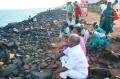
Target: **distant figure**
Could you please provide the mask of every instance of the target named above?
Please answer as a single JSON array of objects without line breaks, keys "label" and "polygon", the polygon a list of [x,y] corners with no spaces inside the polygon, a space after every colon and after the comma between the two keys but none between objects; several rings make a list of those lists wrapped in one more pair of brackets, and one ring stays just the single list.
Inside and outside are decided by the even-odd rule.
[{"label": "distant figure", "polygon": [[68,18],[71,17],[72,17],[74,10],[74,5],[73,7],[72,2],[70,2],[70,4],[68,8]]},{"label": "distant figure", "polygon": [[31,15],[29,15],[28,18],[28,20],[31,20]]},{"label": "distant figure", "polygon": [[32,19],[34,20],[32,21],[37,22],[37,18],[36,17]]},{"label": "distant figure", "polygon": [[37,18],[35,17],[34,16],[33,21],[34,26],[37,26]]},{"label": "distant figure", "polygon": [[101,13],[100,22],[102,17],[103,12],[107,7],[107,1],[103,2],[100,6],[100,11]]},{"label": "distant figure", "polygon": [[49,8],[48,11],[49,13],[51,10],[51,8]]},{"label": "distant figure", "polygon": [[106,31],[106,35],[108,35],[110,31],[110,24],[114,23],[113,22],[112,15],[113,17],[113,9],[111,7],[111,2],[108,2],[106,10],[104,10],[100,23],[100,28],[101,28]]},{"label": "distant figure", "polygon": [[76,0],[75,5],[75,12],[76,20],[79,20],[79,15],[81,15],[81,8]]},{"label": "distant figure", "polygon": [[118,0],[115,0],[115,1],[112,6],[114,10],[116,10],[118,13],[119,7],[119,5]]},{"label": "distant figure", "polygon": [[31,23],[32,22],[32,18],[30,14],[28,17],[28,22]]}]

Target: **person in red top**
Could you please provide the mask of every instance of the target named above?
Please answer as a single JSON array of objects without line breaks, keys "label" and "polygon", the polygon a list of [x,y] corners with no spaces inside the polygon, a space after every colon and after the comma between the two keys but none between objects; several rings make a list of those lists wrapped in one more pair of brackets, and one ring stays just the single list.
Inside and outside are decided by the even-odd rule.
[{"label": "person in red top", "polygon": [[79,15],[81,15],[81,7],[79,6],[77,0],[75,3],[75,11],[76,21],[79,20]]}]

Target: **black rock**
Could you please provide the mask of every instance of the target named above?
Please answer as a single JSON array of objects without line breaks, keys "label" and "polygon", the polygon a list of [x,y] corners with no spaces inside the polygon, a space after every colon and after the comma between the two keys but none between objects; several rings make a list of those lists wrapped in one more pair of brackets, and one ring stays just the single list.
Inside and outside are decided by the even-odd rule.
[{"label": "black rock", "polygon": [[119,59],[119,55],[116,53],[112,51],[111,51],[109,52],[108,52],[104,54],[103,53],[103,57],[116,61],[120,60]]},{"label": "black rock", "polygon": [[51,78],[52,74],[51,72],[42,72],[32,71],[31,74],[31,79],[53,79]]},{"label": "black rock", "polygon": [[17,70],[13,71],[13,73],[14,77],[18,77],[20,73],[18,70]]},{"label": "black rock", "polygon": [[112,75],[112,74],[111,70],[103,68],[91,68],[90,70],[90,74],[98,76],[107,77],[111,77]]}]

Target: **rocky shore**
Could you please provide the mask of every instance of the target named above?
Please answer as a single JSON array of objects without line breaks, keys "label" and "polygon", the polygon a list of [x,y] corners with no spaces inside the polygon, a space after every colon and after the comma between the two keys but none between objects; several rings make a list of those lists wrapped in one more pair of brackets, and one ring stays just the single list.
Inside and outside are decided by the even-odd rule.
[{"label": "rocky shore", "polygon": [[[52,10],[49,12],[44,12],[37,14],[39,15],[33,16],[37,18],[37,20],[38,21],[29,23],[27,20],[17,23],[11,23],[4,27],[0,28],[0,34],[1,32],[0,41],[0,56],[2,60],[4,63],[5,64],[0,67],[0,79],[51,79],[51,75],[54,70],[57,69],[58,65],[57,64],[53,65],[52,70],[48,72],[45,71],[45,70],[49,65],[50,63],[56,56],[53,51],[48,50],[48,49],[57,47],[55,43],[53,43],[58,41],[54,38],[58,38],[59,34],[60,26],[62,22],[66,20],[66,11],[61,9],[54,9],[56,10]],[[119,70],[120,68],[120,50],[116,51],[112,51],[111,49],[106,49],[108,50],[101,50],[87,51],[87,56],[89,56],[90,60],[88,61],[90,66],[88,79],[105,79],[103,78],[110,79],[119,79],[119,78],[115,76],[119,75],[119,73],[114,75],[113,69]],[[111,38],[111,43],[118,43],[119,45],[120,38],[118,37],[116,38]],[[86,26],[90,24],[83,19],[81,19],[81,22],[85,24]],[[10,53],[14,54],[14,58],[10,58]]]},{"label": "rocky shore", "polygon": [[[0,67],[0,79],[39,79],[50,79],[51,72],[44,72],[44,70],[49,64],[54,57],[55,59],[55,56],[53,52],[46,49],[56,47],[54,43],[53,44],[54,39],[51,38],[57,36],[58,38],[59,33],[60,25],[66,18],[66,10],[56,9],[54,10],[49,11],[51,12],[44,12],[37,14],[39,15],[33,16],[37,18],[37,20],[38,21],[29,23],[27,20],[17,23],[11,23],[4,27],[0,29],[1,36],[0,37],[0,50],[1,52],[0,57],[2,57],[1,60],[2,61],[4,62],[4,65]],[[10,57],[10,53],[15,54],[13,58],[11,60]],[[57,65],[55,65],[54,64],[53,69],[57,67]],[[19,53],[19,57],[18,55]]]}]

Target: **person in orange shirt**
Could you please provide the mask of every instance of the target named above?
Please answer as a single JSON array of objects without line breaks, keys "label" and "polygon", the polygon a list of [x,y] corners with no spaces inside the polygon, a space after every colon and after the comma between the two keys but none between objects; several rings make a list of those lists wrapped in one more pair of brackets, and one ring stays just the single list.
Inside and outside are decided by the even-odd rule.
[{"label": "person in orange shirt", "polygon": [[79,6],[77,0],[75,3],[75,11],[76,21],[79,20],[79,15],[81,15],[81,7]]}]

